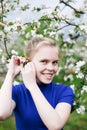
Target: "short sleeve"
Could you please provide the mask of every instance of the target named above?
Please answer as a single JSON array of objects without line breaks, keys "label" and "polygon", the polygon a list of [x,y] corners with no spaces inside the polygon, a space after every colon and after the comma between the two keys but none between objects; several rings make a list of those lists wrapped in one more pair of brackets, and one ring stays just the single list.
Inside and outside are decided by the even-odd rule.
[{"label": "short sleeve", "polygon": [[74,94],[72,89],[68,86],[65,86],[61,93],[61,95],[59,101],[60,102],[65,102],[70,104],[73,105],[74,98]]},{"label": "short sleeve", "polygon": [[15,102],[16,104],[17,102],[17,96],[18,90],[18,86],[13,86],[12,89],[12,98]]},{"label": "short sleeve", "polygon": [[64,103],[62,102],[70,104],[72,106],[72,110],[73,108],[74,104],[73,106],[74,102],[74,93],[71,87],[69,86],[67,86],[63,84],[53,84],[54,88],[54,94],[56,97],[55,98],[56,102],[55,106],[56,105],[59,103]]},{"label": "short sleeve", "polygon": [[74,93],[71,87],[70,86],[66,86],[62,85],[62,87],[60,84],[60,91],[59,95],[57,99],[57,103],[61,103],[64,102],[70,104],[72,108],[72,112],[74,108]]}]

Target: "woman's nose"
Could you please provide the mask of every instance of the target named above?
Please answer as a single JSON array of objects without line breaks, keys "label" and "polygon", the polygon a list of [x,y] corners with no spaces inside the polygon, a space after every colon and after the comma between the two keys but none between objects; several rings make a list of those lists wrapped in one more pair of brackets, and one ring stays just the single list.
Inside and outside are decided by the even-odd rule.
[{"label": "woman's nose", "polygon": [[48,71],[49,70],[53,70],[54,68],[53,64],[51,63],[50,62],[47,66]]}]

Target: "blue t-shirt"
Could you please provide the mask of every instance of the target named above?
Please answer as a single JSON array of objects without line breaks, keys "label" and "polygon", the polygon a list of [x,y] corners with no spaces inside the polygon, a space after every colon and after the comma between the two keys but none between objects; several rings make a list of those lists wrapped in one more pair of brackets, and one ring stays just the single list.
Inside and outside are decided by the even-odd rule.
[{"label": "blue t-shirt", "polygon": [[[36,108],[33,100],[31,95],[29,91],[25,86],[24,84],[18,84],[20,85],[13,86],[12,93],[12,97],[13,99],[16,103],[16,109],[15,107],[14,112],[16,123],[16,129],[19,130],[47,130],[46,126],[45,126],[40,117]],[[69,103],[72,107],[73,105],[74,95],[72,90],[69,86],[65,86],[62,84],[58,84],[51,82],[50,84],[46,84],[38,85],[41,91],[48,101],[53,107],[54,109],[58,103],[63,102]]]}]

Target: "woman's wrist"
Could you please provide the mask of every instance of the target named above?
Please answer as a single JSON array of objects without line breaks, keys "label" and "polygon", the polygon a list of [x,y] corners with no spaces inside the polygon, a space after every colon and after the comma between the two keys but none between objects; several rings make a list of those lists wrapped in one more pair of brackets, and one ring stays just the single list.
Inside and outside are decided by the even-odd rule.
[{"label": "woman's wrist", "polygon": [[10,70],[8,70],[6,77],[10,77],[8,78],[14,80],[15,76],[14,72]]},{"label": "woman's wrist", "polygon": [[30,92],[31,94],[34,90],[35,92],[38,87],[36,83],[31,83],[33,84],[30,83],[27,88]]},{"label": "woman's wrist", "polygon": [[12,84],[14,79],[14,75],[9,71],[8,71],[5,78],[4,82],[2,86],[6,87],[6,88],[10,87],[8,88],[12,87]]}]

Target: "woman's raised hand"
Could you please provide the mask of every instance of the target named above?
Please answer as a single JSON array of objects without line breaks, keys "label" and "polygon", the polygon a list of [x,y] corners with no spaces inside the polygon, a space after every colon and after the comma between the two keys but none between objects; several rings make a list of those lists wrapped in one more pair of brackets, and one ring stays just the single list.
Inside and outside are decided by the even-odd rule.
[{"label": "woman's raised hand", "polygon": [[27,63],[25,66],[21,66],[21,72],[23,80],[24,83],[27,88],[29,89],[35,85],[36,85],[36,71],[35,66],[33,62],[31,62]]},{"label": "woman's raised hand", "polygon": [[11,60],[10,61],[8,66],[8,70],[14,77],[18,75],[20,72],[20,66],[21,62],[20,57],[16,56],[12,56]]}]

